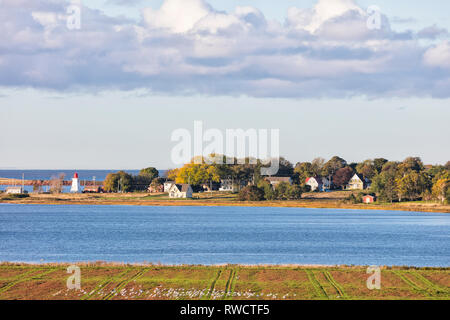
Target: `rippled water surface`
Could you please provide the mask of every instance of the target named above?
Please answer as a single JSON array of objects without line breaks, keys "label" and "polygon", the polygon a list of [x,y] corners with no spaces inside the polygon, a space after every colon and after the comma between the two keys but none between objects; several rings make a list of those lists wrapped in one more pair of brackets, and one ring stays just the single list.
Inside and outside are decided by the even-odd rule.
[{"label": "rippled water surface", "polygon": [[450,214],[326,209],[239,207],[149,207],[127,206],[61,206],[0,204],[0,261],[43,262],[109,261],[120,262],[158,262],[170,264],[336,264],[381,265],[450,266]]}]

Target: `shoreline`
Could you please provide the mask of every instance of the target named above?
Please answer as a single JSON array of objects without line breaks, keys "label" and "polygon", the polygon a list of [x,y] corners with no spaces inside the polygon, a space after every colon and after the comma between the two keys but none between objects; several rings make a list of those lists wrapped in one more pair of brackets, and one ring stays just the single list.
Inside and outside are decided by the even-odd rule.
[{"label": "shoreline", "polygon": [[450,206],[436,204],[412,203],[376,204],[377,205],[361,204],[348,204],[340,202],[328,202],[316,200],[277,201],[246,202],[234,201],[200,200],[137,200],[133,199],[127,200],[97,200],[87,199],[83,200],[79,199],[41,199],[25,198],[14,200],[0,200],[0,204],[17,204],[40,205],[88,205],[111,206],[141,206],[164,207],[176,206],[183,207],[187,206],[194,207],[244,207],[283,208],[327,209],[369,210],[376,211],[399,211],[425,213],[450,213]]},{"label": "shoreline", "polygon": [[[0,268],[5,266],[16,267],[67,267],[72,265],[82,267],[125,267],[129,266],[138,267],[151,267],[174,268],[186,267],[199,268],[230,268],[234,267],[245,268],[264,268],[275,269],[279,268],[296,269],[312,268],[319,269],[336,269],[334,268],[355,269],[367,268],[373,265],[358,265],[336,264],[327,265],[325,264],[264,264],[243,264],[239,263],[235,264],[230,263],[210,264],[170,264],[146,262],[123,262],[101,261],[89,261],[67,262],[20,262],[0,261]],[[445,270],[450,271],[450,266],[425,266],[403,265],[382,265],[378,267],[382,270],[401,270],[405,269],[420,270]]]}]

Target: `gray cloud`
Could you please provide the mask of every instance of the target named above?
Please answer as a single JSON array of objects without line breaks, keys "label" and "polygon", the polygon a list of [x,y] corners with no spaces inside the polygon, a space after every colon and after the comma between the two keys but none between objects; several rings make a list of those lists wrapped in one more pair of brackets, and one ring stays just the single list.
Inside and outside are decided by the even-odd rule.
[{"label": "gray cloud", "polygon": [[[347,10],[342,6],[333,16],[324,15],[320,6],[307,10],[292,10],[285,24],[267,20],[259,10],[250,7],[238,8],[232,13],[217,12],[201,0],[167,0],[160,10],[145,9],[142,21],[138,23],[122,18],[111,18],[98,11],[82,7],[81,30],[69,30],[66,26],[66,13],[67,3],[51,0],[21,3],[22,0],[4,0],[0,18],[0,87],[31,87],[64,91],[95,91],[107,89],[130,90],[139,89],[168,94],[245,95],[260,97],[337,97],[360,96],[379,97],[396,96],[401,97],[420,96],[449,97],[450,70],[445,61],[449,51],[446,46],[424,45],[418,42],[418,38],[434,38],[445,32],[437,27],[419,32],[398,33],[391,29],[388,18],[382,15],[381,29],[371,30],[366,26],[367,17],[364,12],[353,5]],[[185,6],[190,14],[179,16],[179,6]]]}]

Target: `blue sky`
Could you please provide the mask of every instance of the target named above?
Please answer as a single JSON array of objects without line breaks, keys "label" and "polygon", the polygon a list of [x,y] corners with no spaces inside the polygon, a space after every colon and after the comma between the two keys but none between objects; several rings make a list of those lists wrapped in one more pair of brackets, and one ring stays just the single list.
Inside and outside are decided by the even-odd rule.
[{"label": "blue sky", "polygon": [[[137,1],[133,7],[111,4],[121,0],[89,0],[82,11],[82,28],[76,31],[66,30],[64,17],[66,4],[62,1],[3,0],[0,23],[4,45],[0,47],[0,168],[49,169],[133,169],[149,166],[165,169],[175,166],[171,162],[171,132],[178,128],[192,129],[194,120],[203,120],[206,128],[280,129],[281,154],[293,162],[309,161],[318,156],[328,158],[337,154],[352,162],[382,156],[394,160],[401,160],[408,156],[421,156],[426,163],[444,163],[450,160],[450,125],[450,60],[449,23],[450,1],[367,1],[335,0],[340,4],[330,9],[330,0],[313,1],[191,0],[167,0],[162,10],[163,1]],[[367,30],[365,11],[370,4],[380,6],[383,19],[380,30]],[[177,16],[178,6],[190,16]]]}]

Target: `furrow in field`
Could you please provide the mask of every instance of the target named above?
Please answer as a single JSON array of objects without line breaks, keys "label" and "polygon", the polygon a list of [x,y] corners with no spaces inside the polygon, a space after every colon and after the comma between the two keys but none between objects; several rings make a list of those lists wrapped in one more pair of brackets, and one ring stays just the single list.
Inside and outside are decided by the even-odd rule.
[{"label": "furrow in field", "polygon": [[231,280],[233,276],[233,272],[234,272],[232,268],[230,271],[230,273],[227,280],[224,291],[224,294],[222,298],[223,300],[226,299],[226,298],[228,294],[229,286],[231,282]]},{"label": "furrow in field", "polygon": [[420,293],[430,297],[432,296],[430,293],[407,277],[399,271],[397,270],[393,270],[394,275],[395,274],[414,290]]},{"label": "furrow in field", "polygon": [[109,294],[102,299],[104,300],[111,300],[114,296],[118,295],[127,284],[133,281],[135,281],[144,275],[150,268],[147,268],[140,271],[130,278],[126,279],[119,283],[117,287]]},{"label": "furrow in field", "polygon": [[206,294],[202,299],[211,299],[211,296],[214,291],[215,286],[217,281],[220,277],[222,273],[222,270],[219,270],[217,275],[213,280],[211,284],[210,288]]},{"label": "furrow in field", "polygon": [[345,298],[347,298],[345,293],[342,287],[336,282],[332,276],[329,271],[324,271],[323,273],[325,277],[328,281],[334,288],[338,293],[340,297]]},{"label": "furrow in field", "polygon": [[427,290],[431,292],[433,294],[437,294],[442,293],[446,294],[450,293],[450,290],[447,288],[443,288],[429,280],[416,271],[412,271],[411,273],[420,281],[425,285]]},{"label": "furrow in field", "polygon": [[228,296],[228,299],[232,299],[234,292],[236,284],[237,272],[237,270],[235,270],[231,281],[230,288]]},{"label": "furrow in field", "polygon": [[[8,290],[14,286],[20,283],[28,281],[36,280],[43,276],[44,276],[57,270],[57,268],[52,268],[49,270],[45,271],[46,270],[47,269],[41,269],[39,270],[44,272],[37,274],[36,274],[32,276],[23,278],[23,276],[28,274],[31,272],[28,272],[23,275],[18,279],[16,277],[16,280],[9,283],[5,286],[0,289],[0,293],[2,293]],[[36,270],[32,271],[33,272]]]},{"label": "furrow in field", "polygon": [[312,284],[318,296],[322,298],[329,299],[329,298],[325,290],[315,276],[313,271],[308,269],[305,271],[311,284]]},{"label": "furrow in field", "polygon": [[114,279],[119,278],[119,279],[124,276],[132,270],[130,267],[130,269],[126,269],[125,271],[121,273],[117,276],[113,276],[109,278],[107,278],[102,282],[100,283],[98,287],[89,293],[80,298],[82,299],[80,300],[88,300],[91,298],[101,290],[111,283]]}]

